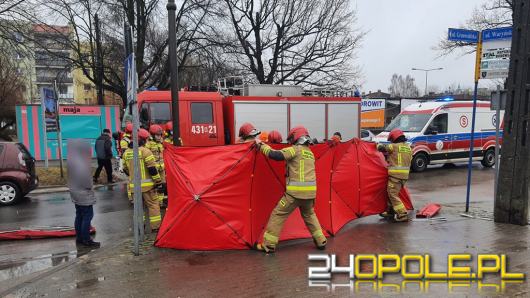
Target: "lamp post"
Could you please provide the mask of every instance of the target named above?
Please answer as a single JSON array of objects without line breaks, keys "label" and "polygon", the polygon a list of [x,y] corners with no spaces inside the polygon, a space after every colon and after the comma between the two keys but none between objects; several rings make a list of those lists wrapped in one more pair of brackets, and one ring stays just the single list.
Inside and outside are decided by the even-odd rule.
[{"label": "lamp post", "polygon": [[173,132],[173,143],[176,147],[180,145],[179,114],[178,91],[178,80],[176,38],[176,11],[177,7],[174,0],[169,0],[166,7],[168,11],[169,40],[169,51],[171,88],[172,110]]},{"label": "lamp post", "polygon": [[428,69],[412,68],[412,70],[420,71],[424,71],[425,73],[425,91],[424,95],[426,98],[427,94],[427,90],[428,84],[427,86],[428,80],[428,74],[430,71],[443,70],[443,68],[436,68]]}]

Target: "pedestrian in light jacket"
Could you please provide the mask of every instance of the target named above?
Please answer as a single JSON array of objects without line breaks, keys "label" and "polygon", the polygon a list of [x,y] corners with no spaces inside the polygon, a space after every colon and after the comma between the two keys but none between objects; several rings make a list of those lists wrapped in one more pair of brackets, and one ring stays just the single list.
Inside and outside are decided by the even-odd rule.
[{"label": "pedestrian in light jacket", "polygon": [[96,198],[93,190],[93,186],[91,174],[91,146],[86,140],[78,139],[72,139],[68,141],[68,156],[67,161],[68,183],[71,199],[75,205],[76,213],[75,221],[76,239],[76,243],[84,246],[96,248],[100,246],[100,243],[93,241],[90,236],[91,221],[94,215],[93,206],[96,202]]}]

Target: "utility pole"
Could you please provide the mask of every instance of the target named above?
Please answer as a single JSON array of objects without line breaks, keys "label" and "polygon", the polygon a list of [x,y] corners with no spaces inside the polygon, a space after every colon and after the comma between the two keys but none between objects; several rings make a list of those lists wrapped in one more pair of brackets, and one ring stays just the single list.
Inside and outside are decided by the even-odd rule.
[{"label": "utility pole", "polygon": [[95,21],[95,28],[96,50],[96,79],[97,97],[98,105],[104,105],[103,92],[103,75],[104,77],[103,68],[103,61],[101,45],[101,41],[100,24],[98,14],[95,14],[94,23]]},{"label": "utility pole", "polygon": [[504,129],[498,188],[495,201],[494,216],[495,222],[508,223],[522,225],[528,225],[528,199],[530,151],[530,129],[528,129],[530,110],[530,104],[527,97],[530,92],[530,87],[527,83],[530,78],[529,74],[530,44],[528,40],[530,36],[530,0],[513,0],[514,9],[513,18],[513,31],[509,74],[506,81],[507,93],[507,99],[504,120]]},{"label": "utility pole", "polygon": [[425,73],[425,91],[424,96],[427,96],[428,82],[428,74],[430,71],[443,70],[443,68],[436,68],[428,69],[412,68],[412,70],[420,71],[424,71]]},{"label": "utility pole", "polygon": [[169,0],[166,7],[168,11],[169,40],[169,52],[171,83],[172,114],[173,128],[173,144],[176,146],[180,146],[179,108],[178,89],[178,71],[177,56],[176,33],[176,7],[175,0]]}]

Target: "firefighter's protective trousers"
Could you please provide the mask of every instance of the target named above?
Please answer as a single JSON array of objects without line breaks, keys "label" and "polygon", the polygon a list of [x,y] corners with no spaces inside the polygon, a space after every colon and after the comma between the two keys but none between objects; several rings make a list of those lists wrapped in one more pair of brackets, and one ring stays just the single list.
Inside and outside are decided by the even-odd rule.
[{"label": "firefighter's protective trousers", "polygon": [[407,211],[400,199],[399,194],[400,190],[407,182],[409,175],[412,158],[412,151],[410,145],[403,142],[404,143],[382,144],[377,144],[378,150],[388,152],[387,162],[388,160],[388,173],[389,177],[387,185],[387,191],[390,204],[397,215],[398,219],[402,219],[407,217]]},{"label": "firefighter's protective trousers", "polygon": [[[156,168],[155,158],[151,151],[143,146],[139,147],[139,154],[140,172],[142,197],[145,205],[146,205],[149,218],[152,229],[158,229],[161,223],[160,207],[156,196],[155,185],[161,184],[161,177]],[[124,169],[129,172],[128,194],[131,199],[134,191],[134,167],[133,150],[130,148],[124,152]]]},{"label": "firefighter's protective trousers", "polygon": [[263,245],[274,249],[278,243],[280,234],[285,221],[296,208],[300,209],[302,217],[314,240],[317,246],[323,246],[326,242],[326,238],[323,233],[317,217],[314,211],[314,201],[316,197],[315,157],[307,145],[297,145],[279,150],[273,150],[269,145],[262,145],[260,149],[262,153],[271,158],[277,160],[285,160],[286,162],[288,176],[286,183],[286,192],[280,200],[270,216],[263,238]]},{"label": "firefighter's protective trousers", "polygon": [[[164,149],[163,144],[158,142],[154,140],[151,140],[147,142],[145,146],[150,150],[155,158],[155,161],[158,172],[160,174],[162,183],[166,183],[165,174],[165,169],[163,157],[163,151]],[[162,204],[164,199],[165,199],[165,195],[163,191],[161,190],[157,190],[156,193],[156,197],[160,204]]]}]

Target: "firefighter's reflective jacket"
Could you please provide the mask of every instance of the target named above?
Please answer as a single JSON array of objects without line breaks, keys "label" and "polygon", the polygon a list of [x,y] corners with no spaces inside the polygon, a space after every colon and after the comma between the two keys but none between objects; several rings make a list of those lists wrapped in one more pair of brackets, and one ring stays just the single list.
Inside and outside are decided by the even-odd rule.
[{"label": "firefighter's reflective jacket", "polygon": [[150,150],[155,157],[155,161],[157,165],[157,168],[161,174],[164,170],[163,150],[164,150],[163,144],[152,139],[146,143],[145,147]]},{"label": "firefighter's reflective jacket", "polygon": [[126,133],[124,133],[120,141],[121,156],[127,150],[131,141],[131,135]]},{"label": "firefighter's reflective jacket", "polygon": [[[139,147],[139,156],[140,170],[141,184],[142,192],[146,192],[152,190],[156,184],[161,184],[161,177],[157,169],[155,156],[151,152],[150,150],[143,146]],[[134,183],[133,185],[134,177],[134,167],[133,150],[134,149],[130,148],[125,151],[123,155],[124,161],[124,170],[128,173],[129,177],[129,181],[128,188],[130,193],[132,193],[134,189]]]},{"label": "firefighter's reflective jacket", "polygon": [[297,199],[316,199],[316,188],[315,159],[313,154],[308,145],[296,145],[279,150],[275,150],[266,144],[262,144],[260,149],[263,154],[274,160],[285,160],[287,163],[286,167],[287,167],[286,193]]},{"label": "firefighter's reflective jacket", "polygon": [[408,143],[402,142],[403,143],[382,144],[378,144],[377,147],[378,150],[388,152],[387,161],[389,165],[388,168],[388,172],[389,176],[394,178],[408,180],[409,174],[412,158],[412,149]]}]

